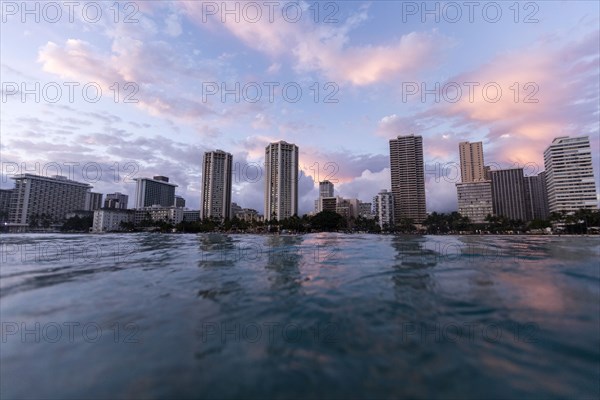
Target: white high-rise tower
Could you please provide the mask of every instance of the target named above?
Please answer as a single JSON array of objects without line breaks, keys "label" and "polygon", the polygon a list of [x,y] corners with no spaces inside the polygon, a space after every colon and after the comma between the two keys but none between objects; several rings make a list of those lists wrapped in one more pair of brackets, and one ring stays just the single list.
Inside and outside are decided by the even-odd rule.
[{"label": "white high-rise tower", "polygon": [[544,160],[546,176],[546,185],[548,196],[548,204],[549,212],[569,211],[576,211],[580,209],[597,209],[598,204],[594,176],[589,136],[571,137],[556,137],[544,153]]}]

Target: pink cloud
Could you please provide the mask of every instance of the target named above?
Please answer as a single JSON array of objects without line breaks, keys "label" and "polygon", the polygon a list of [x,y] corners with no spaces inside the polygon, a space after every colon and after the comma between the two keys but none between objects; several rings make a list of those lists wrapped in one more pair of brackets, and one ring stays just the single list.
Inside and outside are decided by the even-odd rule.
[{"label": "pink cloud", "polygon": [[[538,44],[519,51],[501,55],[474,71],[457,76],[453,81],[462,82],[469,80],[482,83],[496,82],[505,92],[497,103],[490,103],[481,94],[472,102],[465,96],[455,104],[448,103],[441,107],[441,114],[447,117],[460,119],[463,123],[471,123],[488,129],[487,139],[494,145],[494,155],[499,158],[522,163],[531,162],[541,163],[543,150],[554,137],[562,135],[577,135],[598,132],[598,55],[599,41],[598,30],[580,39],[556,48]],[[521,89],[516,99],[512,87],[516,89],[515,81]],[[527,94],[530,101],[538,101],[529,103],[525,102]],[[530,86],[525,90],[527,82]]]},{"label": "pink cloud", "polygon": [[237,23],[232,17],[225,18],[223,23],[221,14],[208,16],[206,12],[208,7],[207,2],[196,1],[179,3],[186,14],[201,27],[214,30],[221,26],[249,47],[266,54],[273,58],[291,57],[298,72],[319,72],[333,81],[360,86],[372,84],[389,79],[400,74],[414,74],[423,69],[423,65],[435,65],[440,58],[440,51],[450,45],[450,41],[435,32],[429,33],[409,33],[387,44],[356,46],[349,45],[348,32],[368,18],[367,8],[363,7],[339,26],[324,26],[301,20],[295,23],[285,21],[280,10],[274,12],[272,22],[268,17],[267,7],[263,8],[263,17],[254,23],[241,17]]},{"label": "pink cloud", "polygon": [[[163,42],[155,42],[148,44],[136,39],[122,37],[113,41],[111,54],[105,54],[84,40],[68,39],[62,47],[52,41],[39,48],[38,59],[44,71],[63,78],[83,82],[95,82],[101,86],[103,93],[112,93],[110,88],[116,83],[122,88],[123,96],[131,95],[138,107],[152,115],[174,117],[184,119],[193,119],[211,114],[212,112],[208,105],[200,102],[192,95],[188,95],[178,88],[178,77],[186,76],[187,72],[177,67],[169,58],[170,52]],[[167,89],[160,91],[151,89],[158,84]],[[164,74],[164,70],[170,70],[172,74]],[[124,86],[132,82],[134,86]]]},{"label": "pink cloud", "polygon": [[[440,91],[440,103],[429,102],[427,109],[408,115],[389,115],[380,119],[375,134],[384,137],[413,133],[430,137],[434,140],[427,141],[426,158],[449,156],[453,158],[458,158],[458,142],[465,140],[480,140],[485,134],[484,147],[486,160],[517,165],[524,165],[531,162],[538,164],[543,170],[543,152],[555,136],[590,134],[593,145],[598,146],[598,120],[599,66],[598,49],[600,45],[597,30],[585,36],[562,44],[540,42],[517,51],[501,54],[478,68],[455,76],[440,84],[440,88],[449,83],[456,83],[462,87],[462,96],[454,103],[444,100],[453,98],[454,93]],[[491,86],[486,100],[482,93],[483,86],[491,83],[500,87],[503,93],[497,102],[493,102],[495,93]],[[465,82],[478,82],[471,100]],[[455,132],[443,141],[444,132]],[[515,91],[518,86],[520,92],[515,100]],[[415,102],[422,100],[417,93]],[[529,100],[537,102],[524,102],[529,94]],[[428,83],[426,88],[431,88],[434,84]],[[433,99],[432,95],[425,99]]]}]

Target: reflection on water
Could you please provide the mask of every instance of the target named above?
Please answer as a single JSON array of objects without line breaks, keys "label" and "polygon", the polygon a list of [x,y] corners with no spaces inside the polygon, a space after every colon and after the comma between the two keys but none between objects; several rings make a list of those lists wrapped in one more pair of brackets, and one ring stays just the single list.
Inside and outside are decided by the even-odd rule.
[{"label": "reflection on water", "polygon": [[600,305],[599,239],[590,237],[446,236],[398,236],[323,234],[293,236],[132,234],[128,235],[1,235],[0,306],[2,325],[0,391],[5,398],[143,398],[150,397],[283,398],[316,397],[339,398],[485,398],[532,398],[598,397]]}]

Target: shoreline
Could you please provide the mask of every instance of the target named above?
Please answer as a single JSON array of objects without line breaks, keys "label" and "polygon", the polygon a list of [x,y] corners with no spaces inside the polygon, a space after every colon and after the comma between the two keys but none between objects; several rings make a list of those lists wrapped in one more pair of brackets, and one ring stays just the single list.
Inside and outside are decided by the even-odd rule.
[{"label": "shoreline", "polygon": [[68,235],[89,235],[93,236],[111,234],[134,234],[145,233],[149,234],[188,235],[211,234],[234,235],[284,236],[299,236],[323,233],[331,233],[347,235],[408,236],[546,236],[550,237],[573,236],[580,236],[591,237],[600,236],[600,233],[588,233],[584,234],[568,233],[460,233],[456,232],[448,233],[403,233],[385,232],[381,233],[371,232],[355,232],[333,231],[296,232],[282,233],[252,232],[211,231],[209,232],[172,232],[150,231],[126,231],[96,232],[73,232],[51,231],[42,231],[38,232],[1,232],[0,237],[6,235],[16,236],[19,235],[49,235],[53,234]]}]

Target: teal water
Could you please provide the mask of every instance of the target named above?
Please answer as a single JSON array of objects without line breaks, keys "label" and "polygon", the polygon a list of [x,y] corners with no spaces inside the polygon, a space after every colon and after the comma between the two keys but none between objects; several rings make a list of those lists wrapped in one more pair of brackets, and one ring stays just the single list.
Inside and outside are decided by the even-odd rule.
[{"label": "teal water", "polygon": [[600,237],[472,236],[406,236],[315,234],[301,236],[109,234],[105,235],[1,235],[0,304],[2,335],[0,358],[0,396],[4,398],[315,398],[596,398],[600,397]]}]

